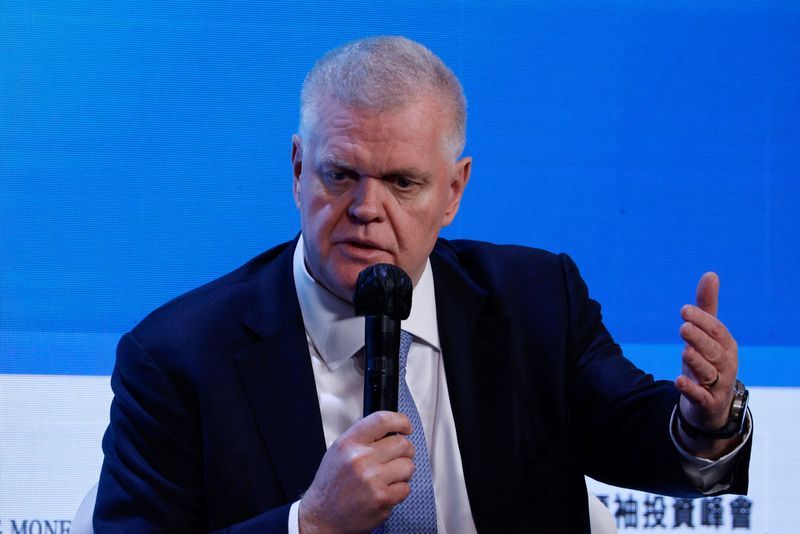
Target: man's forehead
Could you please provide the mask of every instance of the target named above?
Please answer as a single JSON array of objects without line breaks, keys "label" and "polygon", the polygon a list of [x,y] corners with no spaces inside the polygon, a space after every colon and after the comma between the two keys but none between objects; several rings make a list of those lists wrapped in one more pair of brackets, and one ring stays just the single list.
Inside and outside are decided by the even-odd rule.
[{"label": "man's forehead", "polygon": [[[435,145],[444,151],[445,160],[453,158],[447,149],[449,126],[447,112],[442,107],[440,97],[426,92],[403,103],[386,109],[351,104],[333,96],[326,96],[319,100],[306,129],[302,141],[305,149],[313,151],[315,163],[352,168],[357,162],[373,164],[379,163],[383,166],[409,168],[415,164],[406,157],[396,160],[402,155],[408,156],[407,149],[397,150],[400,146],[411,147],[417,144],[415,159],[420,164],[432,156],[431,151]],[[371,153],[367,162],[367,152],[360,149],[382,147],[379,151]],[[388,144],[395,144],[390,150]]]},{"label": "man's forehead", "polygon": [[425,115],[429,122],[439,119],[443,128],[447,122],[448,114],[451,109],[451,104],[440,94],[425,90],[421,90],[416,93],[408,95],[401,100],[396,100],[374,104],[362,102],[351,102],[330,94],[325,94],[318,99],[314,108],[311,130],[316,130],[323,125],[335,125],[346,122],[354,118],[379,124],[389,118],[415,112]]}]

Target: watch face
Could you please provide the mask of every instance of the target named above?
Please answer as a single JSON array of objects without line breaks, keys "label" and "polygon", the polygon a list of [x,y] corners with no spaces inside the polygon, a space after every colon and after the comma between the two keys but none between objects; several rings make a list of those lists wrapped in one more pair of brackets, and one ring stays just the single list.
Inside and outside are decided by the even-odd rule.
[{"label": "watch face", "polygon": [[741,381],[737,380],[736,383],[734,396],[731,407],[730,414],[730,422],[729,427],[738,429],[737,430],[741,433],[744,427],[745,417],[745,412],[747,408],[749,396],[749,391],[746,389]]}]

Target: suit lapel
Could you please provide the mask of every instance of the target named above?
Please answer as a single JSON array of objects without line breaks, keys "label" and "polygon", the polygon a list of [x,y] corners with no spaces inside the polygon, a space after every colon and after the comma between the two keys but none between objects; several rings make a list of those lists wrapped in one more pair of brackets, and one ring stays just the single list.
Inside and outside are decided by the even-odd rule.
[{"label": "suit lapel", "polygon": [[509,360],[508,318],[493,314],[485,291],[467,277],[454,252],[440,241],[431,257],[434,278],[438,322],[442,354],[470,505],[478,531],[494,531],[505,522],[503,511],[510,501],[510,488],[506,481],[513,464],[511,382]]},{"label": "suit lapel", "polygon": [[235,357],[235,363],[265,444],[288,502],[298,498],[310,485],[326,449],[315,384],[301,312],[297,301],[292,270],[292,258],[296,240],[261,270],[257,294],[243,321],[262,339]]}]

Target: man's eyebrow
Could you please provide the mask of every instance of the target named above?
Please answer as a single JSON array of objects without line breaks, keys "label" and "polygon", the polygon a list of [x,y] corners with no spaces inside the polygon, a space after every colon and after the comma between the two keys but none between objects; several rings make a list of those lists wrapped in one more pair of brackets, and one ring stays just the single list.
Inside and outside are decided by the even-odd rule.
[{"label": "man's eyebrow", "polygon": [[[381,177],[390,177],[401,176],[422,179],[428,179],[431,174],[416,166],[407,166],[387,170],[381,173]],[[320,156],[318,160],[318,167],[328,167],[345,170],[355,170],[351,164],[334,156],[329,154]]]},{"label": "man's eyebrow", "polygon": [[351,165],[347,162],[336,157],[332,155],[323,155],[318,158],[317,166],[321,167],[325,166],[330,167],[334,167],[344,169],[352,169]]},{"label": "man's eyebrow", "polygon": [[399,176],[427,180],[431,174],[417,167],[411,166],[410,167],[406,167],[391,169],[383,173],[382,176],[387,177]]}]

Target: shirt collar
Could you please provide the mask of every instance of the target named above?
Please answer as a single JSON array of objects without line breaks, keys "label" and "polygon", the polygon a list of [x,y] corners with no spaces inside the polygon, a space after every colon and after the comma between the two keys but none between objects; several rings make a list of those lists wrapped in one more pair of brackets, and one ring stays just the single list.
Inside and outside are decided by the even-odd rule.
[{"label": "shirt collar", "polygon": [[[307,335],[328,368],[333,371],[346,362],[359,350],[364,346],[364,318],[355,315],[352,304],[343,300],[329,291],[311,277],[305,265],[303,238],[301,234],[294,253],[293,262],[293,273],[295,285]],[[415,341],[423,342],[440,351],[433,278],[429,259],[423,273],[413,292],[411,313],[408,319],[401,322],[401,328],[415,336]]]}]

